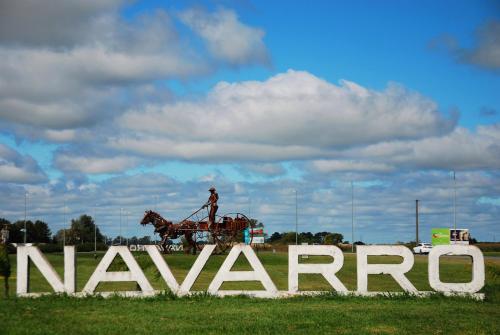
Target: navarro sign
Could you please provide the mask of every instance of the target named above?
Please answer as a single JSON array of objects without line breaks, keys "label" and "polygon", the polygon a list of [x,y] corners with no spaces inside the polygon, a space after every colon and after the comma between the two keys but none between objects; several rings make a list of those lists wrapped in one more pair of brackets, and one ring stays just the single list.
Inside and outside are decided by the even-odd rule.
[{"label": "navarro sign", "polygon": [[[219,296],[244,294],[259,297],[271,298],[320,293],[316,291],[298,291],[299,273],[321,274],[338,294],[373,295],[384,293],[368,291],[368,276],[372,274],[389,274],[406,292],[417,295],[427,295],[431,293],[418,291],[405,275],[414,265],[414,257],[410,250],[403,246],[357,246],[357,290],[350,293],[335,274],[343,267],[344,255],[337,246],[298,245],[289,247],[288,291],[279,291],[250,246],[241,244],[233,246],[208,288],[208,293]],[[113,246],[109,248],[81,292],[76,292],[76,255],[74,246],[65,246],[64,251],[64,280],[62,280],[48,261],[38,248],[33,246],[17,246],[17,296],[36,296],[42,293],[29,293],[29,258],[35,264],[55,292],[79,296],[97,294],[105,296],[112,294],[118,294],[128,296],[150,296],[160,292],[155,291],[131,253],[126,246]],[[484,285],[485,276],[483,255],[477,247],[466,245],[440,245],[433,248],[428,257],[428,277],[430,286],[436,291],[446,294],[470,294],[481,300],[485,295],[477,293]],[[170,290],[180,296],[194,293],[191,288],[217,245],[210,245],[205,246],[182,283],[178,283],[158,249],[153,244],[144,247]],[[440,255],[467,255],[472,257],[472,280],[467,283],[450,283],[441,281],[439,273]],[[139,285],[141,291],[113,292],[94,292],[100,282],[133,281]],[[224,281],[260,281],[265,289],[256,291],[219,290]],[[299,264],[300,255],[318,255],[331,256],[334,261],[328,264]],[[368,264],[368,256],[381,256],[382,255],[400,256],[404,260],[399,264]],[[254,271],[231,271],[232,267],[241,253],[246,257]],[[117,254],[121,256],[130,271],[107,271]]]}]

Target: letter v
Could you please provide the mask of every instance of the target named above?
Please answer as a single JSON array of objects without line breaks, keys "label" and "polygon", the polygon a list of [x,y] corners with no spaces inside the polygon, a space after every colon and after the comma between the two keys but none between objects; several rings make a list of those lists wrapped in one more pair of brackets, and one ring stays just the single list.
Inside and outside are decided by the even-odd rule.
[{"label": "letter v", "polygon": [[191,288],[198,277],[213,251],[216,247],[216,245],[205,245],[195,262],[188,273],[181,286],[178,283],[164,259],[155,245],[146,245],[145,247],[153,262],[156,266],[162,277],[171,291],[180,296],[188,294]]}]

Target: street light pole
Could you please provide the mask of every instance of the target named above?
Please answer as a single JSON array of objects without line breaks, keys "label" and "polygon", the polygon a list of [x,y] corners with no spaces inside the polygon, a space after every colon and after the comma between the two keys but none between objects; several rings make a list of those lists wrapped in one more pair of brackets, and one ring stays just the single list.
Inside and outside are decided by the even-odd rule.
[{"label": "street light pole", "polygon": [[457,236],[456,227],[456,177],[455,170],[453,171],[454,187],[454,202],[453,200],[454,206],[454,240],[456,243],[456,234]]},{"label": "street light pole", "polygon": [[65,235],[66,231],[66,198],[64,198],[63,205],[64,203],[63,214],[63,247],[65,246],[66,234]]},{"label": "street light pole", "polygon": [[351,181],[351,212],[352,230],[352,240],[351,244],[352,248],[352,252],[354,253],[354,192],[353,181]]},{"label": "street light pole", "polygon": [[97,237],[96,232],[97,228],[96,217],[96,208],[97,204],[95,204],[94,207],[94,258],[96,257],[96,253],[97,249],[96,245],[97,241]]},{"label": "street light pole", "polygon": [[416,245],[418,245],[419,241],[419,200],[416,200]]},{"label": "street light pole", "polygon": [[29,193],[25,192],[25,202],[24,219],[24,244],[26,244],[27,240],[27,222],[26,224],[27,218],[27,198],[28,194]]},{"label": "street light pole", "polygon": [[119,235],[120,235],[119,239],[120,243],[120,247],[122,244],[122,208],[120,208],[120,230]]},{"label": "street light pole", "polygon": [[297,191],[295,188],[295,213],[296,229],[296,245],[298,245],[298,206],[297,195]]}]

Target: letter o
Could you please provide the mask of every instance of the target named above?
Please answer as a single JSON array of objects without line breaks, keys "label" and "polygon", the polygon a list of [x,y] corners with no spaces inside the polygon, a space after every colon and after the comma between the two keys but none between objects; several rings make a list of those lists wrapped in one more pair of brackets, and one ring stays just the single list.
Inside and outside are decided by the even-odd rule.
[{"label": "letter o", "polygon": [[[480,249],[474,246],[466,245],[439,245],[434,247],[433,247],[428,257],[428,273],[430,286],[435,290],[439,292],[449,292],[472,293],[476,293],[484,286],[485,280],[485,273],[484,258]],[[439,272],[439,260],[441,255],[468,255],[472,257],[473,264],[472,271],[472,281],[467,283],[447,283],[441,282]]]}]

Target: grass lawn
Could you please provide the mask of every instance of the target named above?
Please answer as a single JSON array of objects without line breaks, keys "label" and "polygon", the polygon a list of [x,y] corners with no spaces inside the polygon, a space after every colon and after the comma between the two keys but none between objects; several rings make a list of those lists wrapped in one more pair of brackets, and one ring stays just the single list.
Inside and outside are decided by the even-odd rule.
[{"label": "grass lawn", "polygon": [[[13,298],[0,300],[0,334],[7,334],[92,334],[109,333],[138,334],[158,332],[193,333],[299,333],[417,334],[500,334],[500,260],[488,259],[486,263],[487,269],[487,283],[483,291],[486,295],[485,301],[436,296],[429,298],[400,297],[382,298],[340,297],[333,294],[316,297],[301,297],[275,300],[240,297],[217,298],[208,296],[183,298],[177,298],[168,294],[146,299],[108,298],[73,298],[58,296],[49,296],[35,299]],[[288,257],[286,253],[260,252],[258,256],[279,290],[287,290],[288,266]],[[466,257],[444,257],[441,262],[441,277],[443,281],[456,282],[466,282],[471,280],[471,263]],[[416,256],[414,268],[408,273],[409,280],[421,291],[430,290],[427,277],[427,256]],[[95,260],[92,254],[79,254],[77,258],[78,290],[82,289],[102,256]],[[177,279],[181,283],[195,259],[194,256],[177,254],[164,256]],[[205,290],[226,256],[214,255],[210,258],[192,290]],[[146,253],[136,253],[135,257],[155,289],[164,290],[166,286]],[[338,276],[349,290],[356,290],[356,269],[355,254],[345,254],[344,265]],[[388,275],[369,275],[369,291],[400,291],[399,287]],[[299,286],[300,290],[330,290],[326,282],[320,275],[300,275]],[[51,290],[36,268],[32,267],[31,290],[38,293]],[[98,290],[136,290],[136,283],[106,283],[99,285]],[[262,289],[260,283],[232,283],[223,283],[222,289]],[[48,259],[62,277],[63,259],[61,254],[47,254]],[[368,262],[399,262],[398,257],[372,257]],[[241,257],[232,270],[250,270],[249,265]],[[329,261],[329,257],[311,257],[303,262],[321,263]],[[126,270],[124,263],[116,259],[111,270]],[[15,277],[11,279],[11,290],[15,293]],[[14,277],[15,273],[15,258],[11,256]]]}]

